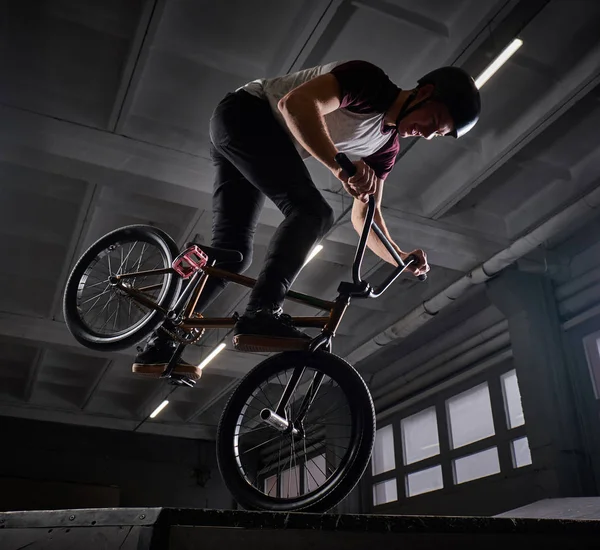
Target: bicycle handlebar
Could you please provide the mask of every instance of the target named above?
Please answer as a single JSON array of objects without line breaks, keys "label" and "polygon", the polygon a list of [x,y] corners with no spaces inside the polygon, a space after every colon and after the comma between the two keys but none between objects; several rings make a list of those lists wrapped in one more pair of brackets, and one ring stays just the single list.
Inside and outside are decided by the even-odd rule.
[{"label": "bicycle handlebar", "polygon": [[[404,262],[379,227],[374,221],[375,207],[375,199],[374,195],[370,195],[368,201],[368,208],[358,246],[356,252],[352,272],[354,283],[359,284],[363,283],[360,272],[369,233],[372,228],[396,262],[399,265],[377,289],[371,290],[370,297],[379,297],[409,265],[418,261],[417,256],[409,255]],[[356,167],[348,157],[343,153],[338,153],[335,157],[336,162],[351,178],[356,172]],[[427,280],[427,274],[423,274],[418,277],[421,281]]]}]

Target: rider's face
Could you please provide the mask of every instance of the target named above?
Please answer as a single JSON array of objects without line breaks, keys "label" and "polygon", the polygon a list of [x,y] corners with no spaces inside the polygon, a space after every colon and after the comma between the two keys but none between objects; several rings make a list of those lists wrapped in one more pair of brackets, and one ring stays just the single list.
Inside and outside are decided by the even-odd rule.
[{"label": "rider's face", "polygon": [[426,101],[423,105],[403,118],[398,125],[398,129],[399,137],[420,137],[429,140],[436,136],[442,136],[450,132],[453,126],[453,121],[446,107],[442,104],[436,101]]}]

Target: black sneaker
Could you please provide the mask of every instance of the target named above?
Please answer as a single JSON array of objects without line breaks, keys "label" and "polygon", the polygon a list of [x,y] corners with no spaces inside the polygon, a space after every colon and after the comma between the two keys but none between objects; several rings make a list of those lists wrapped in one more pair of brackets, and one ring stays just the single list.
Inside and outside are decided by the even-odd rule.
[{"label": "black sneaker", "polygon": [[265,351],[269,352],[276,351],[306,349],[311,337],[294,327],[291,316],[269,310],[259,310],[255,312],[247,312],[240,317],[234,328],[234,334],[233,341],[235,348],[241,351]]},{"label": "black sneaker", "polygon": [[[150,338],[143,349],[137,355],[132,366],[132,372],[155,377],[159,377],[164,372],[172,357],[177,347],[177,343],[165,336],[161,334]],[[185,361],[180,356],[173,370],[173,373],[183,375],[195,380],[201,379],[201,369]]]}]

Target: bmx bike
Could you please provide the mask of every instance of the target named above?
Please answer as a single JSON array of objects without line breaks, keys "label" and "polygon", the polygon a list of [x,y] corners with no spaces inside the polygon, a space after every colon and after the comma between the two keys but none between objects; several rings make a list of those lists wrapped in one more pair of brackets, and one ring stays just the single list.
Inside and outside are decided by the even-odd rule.
[{"label": "bmx bike", "polygon": [[[297,339],[272,351],[278,351],[252,369],[240,382],[232,393],[219,421],[216,444],[219,469],[228,489],[242,507],[252,510],[325,512],[343,500],[360,480],[370,460],[375,436],[375,411],[368,388],[358,372],[346,361],[331,352],[332,339],[352,299],[378,298],[416,258],[409,256],[404,263],[374,221],[375,201],[372,195],[352,267],[353,282],[340,282],[336,299],[330,302],[290,290],[286,298],[328,312],[328,316],[292,317],[295,327],[322,329],[320,334],[308,342]],[[188,243],[181,253],[170,235],[153,226],[133,225],[118,229],[102,237],[85,252],[73,268],[64,291],[64,316],[70,332],[82,346],[104,351],[125,349],[140,342],[157,329],[165,330],[179,343],[161,377],[173,384],[193,387],[194,379],[174,372],[174,367],[186,346],[196,342],[207,328],[233,328],[237,317],[205,318],[194,314],[194,309],[208,277],[218,277],[248,287],[254,286],[254,279],[213,267],[219,261],[242,260],[238,252]],[[371,227],[399,265],[376,289],[361,278],[361,265]],[[356,167],[341,153],[335,158],[347,173],[352,174]],[[262,342],[236,341],[236,347],[251,349],[267,345]]]}]

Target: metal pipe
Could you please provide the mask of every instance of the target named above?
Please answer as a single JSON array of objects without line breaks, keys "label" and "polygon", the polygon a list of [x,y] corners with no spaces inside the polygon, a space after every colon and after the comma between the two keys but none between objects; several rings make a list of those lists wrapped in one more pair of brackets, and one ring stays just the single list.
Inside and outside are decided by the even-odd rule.
[{"label": "metal pipe", "polygon": [[[471,337],[465,338],[457,344],[447,348],[443,351],[435,352],[432,357],[424,362],[420,359],[418,354],[412,362],[409,358],[402,361],[403,368],[403,372],[426,372],[454,359],[471,350],[508,331],[508,320],[503,320],[492,325]],[[370,381],[370,385],[372,389],[372,395],[375,397],[388,391],[390,383],[394,383],[399,377],[398,369],[393,366],[376,372]]]},{"label": "metal pipe", "polygon": [[600,282],[598,282],[594,285],[586,288],[580,292],[572,296],[559,302],[559,306],[558,307],[561,318],[568,318],[578,314],[587,309],[600,302]]},{"label": "metal pipe", "polygon": [[[478,374],[492,367],[510,359],[512,356],[512,349],[508,349],[487,358],[471,367],[469,369],[438,383],[434,383],[424,391],[421,389],[411,394],[406,393],[404,398],[387,409],[380,410],[380,408],[376,403],[377,417],[377,422],[380,423],[390,416],[400,411],[413,406],[417,403],[422,401],[428,397],[436,394],[462,381]],[[407,387],[407,391],[411,389]]]},{"label": "metal pipe", "polygon": [[390,406],[404,397],[418,391],[427,386],[450,376],[461,369],[471,366],[500,351],[510,347],[510,334],[507,330],[484,343],[447,362],[442,365],[438,365],[431,362],[400,377],[394,385],[389,385],[379,397],[375,396],[374,400],[378,410]]},{"label": "metal pipe", "polygon": [[401,319],[352,352],[347,358],[351,362],[360,361],[382,347],[395,340],[406,337],[426,323],[442,309],[460,297],[467,290],[473,286],[485,282],[513,263],[568,227],[600,206],[600,186],[595,189],[536,228],[529,233],[521,237],[509,246],[475,268],[460,279],[430,299],[424,302]]},{"label": "metal pipe", "polygon": [[561,301],[574,295],[588,287],[600,282],[600,267],[596,267],[556,287],[555,292],[557,300]]}]

